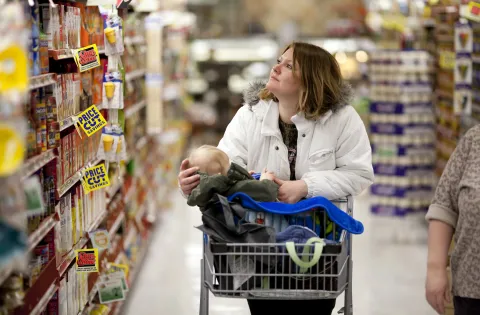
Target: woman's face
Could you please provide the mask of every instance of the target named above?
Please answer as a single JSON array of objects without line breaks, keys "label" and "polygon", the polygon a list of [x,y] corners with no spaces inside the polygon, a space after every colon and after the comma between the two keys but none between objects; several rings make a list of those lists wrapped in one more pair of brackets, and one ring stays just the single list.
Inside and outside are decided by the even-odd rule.
[{"label": "woman's face", "polygon": [[300,77],[298,71],[299,67],[298,64],[294,67],[297,69],[295,73],[293,70],[293,49],[289,48],[283,55],[278,58],[277,63],[273,68],[270,74],[269,80],[267,83],[266,88],[271,92],[278,98],[298,98],[299,96],[301,86],[299,78]]}]

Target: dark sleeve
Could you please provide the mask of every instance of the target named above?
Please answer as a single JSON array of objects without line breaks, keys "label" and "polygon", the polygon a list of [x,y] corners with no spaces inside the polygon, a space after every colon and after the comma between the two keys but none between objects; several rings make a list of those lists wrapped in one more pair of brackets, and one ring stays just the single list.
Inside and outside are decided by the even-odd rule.
[{"label": "dark sleeve", "polygon": [[209,201],[211,200],[215,193],[223,194],[226,190],[222,182],[217,178],[205,176],[201,175],[200,182],[198,186],[192,190],[191,194],[188,196],[187,203],[190,206],[197,206],[202,207],[206,206]]},{"label": "dark sleeve", "polygon": [[227,192],[228,196],[238,192],[241,192],[246,194],[256,201],[267,202],[272,202],[277,200],[279,185],[272,181],[267,179],[265,180],[246,180],[240,181],[233,185],[229,191]]}]

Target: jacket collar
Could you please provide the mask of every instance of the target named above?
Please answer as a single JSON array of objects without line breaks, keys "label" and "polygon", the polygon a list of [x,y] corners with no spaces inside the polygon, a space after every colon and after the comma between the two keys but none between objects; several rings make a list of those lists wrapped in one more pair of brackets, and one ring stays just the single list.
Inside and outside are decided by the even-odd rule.
[{"label": "jacket collar", "polygon": [[[267,102],[261,101],[253,108],[258,118],[262,120],[261,134],[265,136],[281,136],[280,130],[278,125],[279,111],[278,104],[272,100]],[[291,118],[297,129],[299,133],[307,132],[312,130],[317,123],[323,124],[332,116],[332,111],[328,111],[328,112],[318,119],[313,121],[306,119],[303,113],[299,113]]]}]

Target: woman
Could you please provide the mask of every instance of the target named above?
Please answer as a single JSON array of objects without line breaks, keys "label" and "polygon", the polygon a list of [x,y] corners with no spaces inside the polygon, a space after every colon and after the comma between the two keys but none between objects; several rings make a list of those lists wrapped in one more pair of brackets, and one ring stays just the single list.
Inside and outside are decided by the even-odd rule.
[{"label": "woman", "polygon": [[449,160],[438,184],[435,195],[426,217],[429,222],[428,256],[426,290],[426,297],[429,304],[440,314],[444,314],[445,308],[445,301],[450,302],[450,289],[447,277],[448,250],[455,230],[455,246],[451,256],[451,265],[455,315],[469,315],[480,314],[480,167],[480,126],[475,126],[464,135]]},{"label": "woman", "polygon": [[[322,48],[305,43],[293,43],[286,48],[271,71],[270,78],[266,86],[256,84],[244,94],[246,103],[237,113],[228,126],[218,147],[226,153],[232,161],[250,170],[259,172],[265,168],[275,174],[275,181],[280,185],[278,199],[283,202],[295,203],[304,198],[322,196],[332,200],[360,193],[373,182],[373,173],[370,144],[363,122],[357,113],[348,103],[351,93],[350,87],[343,81],[339,67],[334,57]],[[263,314],[261,310],[278,315],[283,314],[293,307],[303,308],[307,306],[319,310],[314,314],[323,315],[331,314],[336,300],[296,301],[276,301],[248,300],[252,315]],[[180,188],[187,196],[199,182],[199,175],[194,175],[196,168],[188,168],[188,160],[184,160],[178,177]]]}]

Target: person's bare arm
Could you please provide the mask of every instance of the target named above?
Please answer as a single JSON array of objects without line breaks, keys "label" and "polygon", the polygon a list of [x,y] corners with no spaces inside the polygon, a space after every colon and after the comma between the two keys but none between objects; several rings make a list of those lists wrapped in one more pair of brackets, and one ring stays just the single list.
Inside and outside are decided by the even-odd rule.
[{"label": "person's bare arm", "polygon": [[437,220],[431,220],[429,227],[428,250],[426,290],[426,298],[428,302],[438,314],[444,314],[445,310],[445,302],[451,302],[450,284],[448,282],[447,268],[448,262],[448,251],[452,238],[454,230],[452,226],[441,221]]},{"label": "person's bare arm", "polygon": [[431,220],[429,225],[428,234],[428,257],[427,264],[429,269],[432,268],[446,270],[448,263],[448,252],[452,239],[454,230],[452,226],[441,221],[437,220]]},{"label": "person's bare arm", "polygon": [[444,314],[445,306],[445,301],[449,302],[451,299],[447,273],[448,257],[448,251],[457,222],[459,213],[458,202],[458,197],[460,184],[464,171],[468,161],[471,142],[471,134],[467,133],[461,140],[449,160],[445,168],[437,186],[434,197],[427,213],[426,218],[429,222],[428,253],[426,285],[426,298],[428,302],[438,314]]}]

